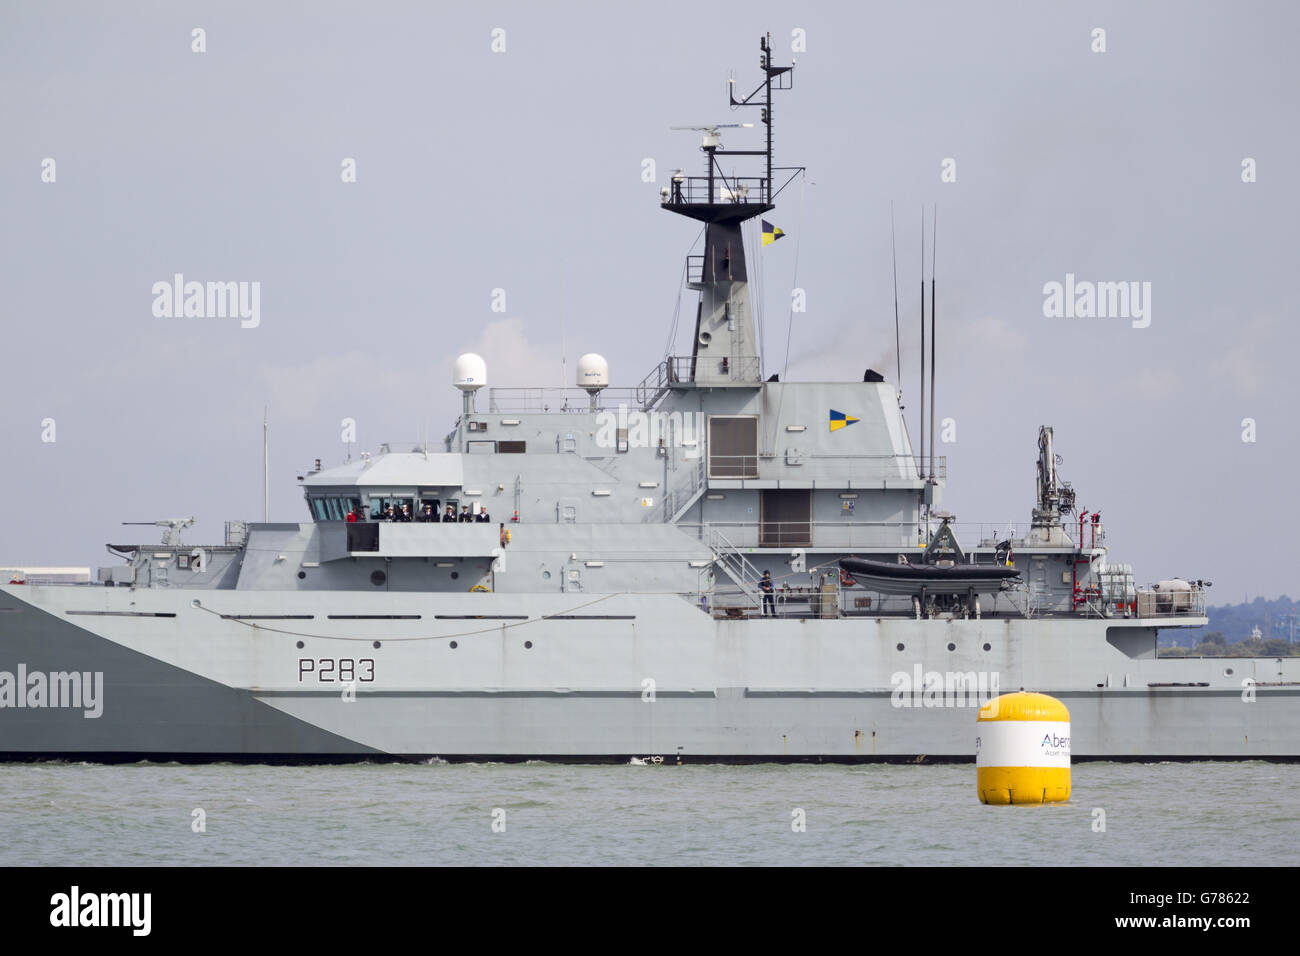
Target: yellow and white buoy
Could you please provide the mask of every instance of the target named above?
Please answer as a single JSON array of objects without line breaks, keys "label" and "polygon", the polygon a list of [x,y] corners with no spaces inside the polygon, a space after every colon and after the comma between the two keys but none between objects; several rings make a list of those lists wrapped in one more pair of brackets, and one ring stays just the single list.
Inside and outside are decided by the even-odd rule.
[{"label": "yellow and white buoy", "polygon": [[1070,760],[1070,721],[1068,709],[1059,700],[1044,694],[1019,692],[999,696],[982,707],[978,713],[976,745],[977,784],[981,802],[987,804],[1033,804],[1068,801],[1071,791]]}]

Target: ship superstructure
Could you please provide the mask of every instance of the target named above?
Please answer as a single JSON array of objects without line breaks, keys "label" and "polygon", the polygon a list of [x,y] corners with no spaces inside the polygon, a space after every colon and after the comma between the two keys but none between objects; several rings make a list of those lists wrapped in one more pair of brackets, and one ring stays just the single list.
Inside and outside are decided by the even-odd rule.
[{"label": "ship superstructure", "polygon": [[[749,288],[743,224],[769,212],[795,169],[773,166],[773,93],[790,87],[793,67],[777,66],[763,37],[760,86],[729,106],[753,109],[762,149],[727,150],[722,125],[700,127],[705,175],[674,174],[660,195],[662,209],[704,224],[703,251],[686,262],[687,287],[699,295],[689,354],[666,356],[633,387],[613,387],[601,356],[583,355],[574,388],[489,388],[487,362],[471,354],[457,360],[453,384],[463,393],[462,414],[439,448],[409,442],[302,476],[308,520],[286,523],[229,521],[221,544],[180,544],[185,518],[167,522],[162,544],[110,544],[125,560],[86,585],[22,582],[0,586],[0,751],[12,757],[73,754],[94,759],[341,759],[390,757],[608,759],[660,754],[677,760],[971,758],[975,706],[999,690],[1032,689],[1059,696],[1072,711],[1075,757],[1288,757],[1300,754],[1300,670],[1292,660],[1159,659],[1157,630],[1204,625],[1205,582],[1175,578],[1140,588],[1129,566],[1111,563],[1099,514],[1076,512],[1073,490],[1060,478],[1052,428],[1039,432],[1038,491],[1028,529],[962,523],[941,510],[947,461],[914,453],[896,387],[868,368],[857,382],[783,382],[763,373]],[[759,166],[751,178],[724,174],[724,160]]]}]

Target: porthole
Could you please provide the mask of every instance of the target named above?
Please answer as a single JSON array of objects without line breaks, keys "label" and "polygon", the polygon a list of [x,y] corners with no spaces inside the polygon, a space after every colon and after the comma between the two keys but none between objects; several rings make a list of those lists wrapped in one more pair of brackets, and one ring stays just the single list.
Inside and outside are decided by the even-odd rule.
[{"label": "porthole", "polygon": [[948,651],[952,652],[956,650],[956,644],[950,642],[947,646]]},{"label": "porthole", "polygon": [[984,643],[983,645],[983,649],[986,653],[987,652],[991,650],[991,645],[988,643]]},{"label": "porthole", "polygon": [[304,642],[300,640],[296,644],[296,645],[298,649],[302,649],[304,646]]},{"label": "porthole", "polygon": [[527,649],[531,649],[533,646],[533,642],[529,641],[525,641],[523,646]]},{"label": "porthole", "polygon": [[896,645],[896,650],[900,652],[904,651],[905,645],[901,642]]},{"label": "porthole", "polygon": [[373,646],[376,650],[377,649],[381,647],[381,642],[379,641],[375,641],[373,642]]},{"label": "porthole", "polygon": [[1226,668],[1224,671],[1224,677],[1231,677],[1234,673],[1234,668]]},{"label": "porthole", "polygon": [[370,581],[375,586],[383,586],[386,582],[386,573],[382,570],[375,570],[370,575]]},{"label": "porthole", "polygon": [[300,570],[297,574],[298,579],[305,579],[306,575],[305,571]]},{"label": "porthole", "polygon": [[543,570],[542,575],[543,579],[551,579],[551,572],[548,570]]},{"label": "porthole", "polygon": [[452,571],[450,574],[451,579],[455,580],[459,578],[459,571]]},{"label": "porthole", "polygon": [[452,649],[456,649],[458,646],[458,641],[452,640],[448,646]]}]

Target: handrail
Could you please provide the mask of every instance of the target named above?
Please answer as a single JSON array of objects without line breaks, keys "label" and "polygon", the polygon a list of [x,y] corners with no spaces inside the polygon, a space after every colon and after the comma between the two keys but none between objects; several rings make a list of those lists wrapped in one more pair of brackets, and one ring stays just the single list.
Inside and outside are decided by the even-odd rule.
[{"label": "handrail", "polygon": [[[860,455],[842,454],[838,455],[811,453],[805,456],[807,460],[855,463],[859,461],[868,463],[891,464],[903,464],[908,466],[906,478],[910,480],[921,480],[932,476],[937,480],[947,478],[947,456],[887,455]],[[886,474],[882,477],[892,477]]]},{"label": "handrail", "polygon": [[[480,410],[472,414],[489,414],[518,412],[551,413],[589,413],[593,406],[593,397],[584,389],[551,386],[525,388],[505,387],[488,387],[488,408],[486,412]],[[626,406],[638,401],[638,389],[630,387],[613,387],[604,389],[595,396],[595,410],[617,410],[620,405]]]},{"label": "handrail", "polygon": [[704,363],[715,363],[718,370],[725,373],[730,381],[745,384],[755,383],[760,375],[761,366],[760,357],[756,355],[733,356],[721,355],[713,356],[701,354],[684,356],[668,356],[658,363],[633,390],[636,401],[644,411],[653,406],[666,391],[674,387],[690,386],[695,380],[697,370]]},{"label": "handrail", "polygon": [[1138,618],[1164,617],[1196,617],[1205,616],[1205,590],[1192,584],[1187,590],[1162,590],[1154,586],[1136,589],[1136,610]]},{"label": "handrail", "polygon": [[670,197],[663,205],[697,204],[705,203],[768,204],[768,180],[763,177],[727,177],[717,175],[711,178],[706,176],[675,176],[672,181]]},{"label": "handrail", "polygon": [[[771,468],[782,469],[797,466],[805,466],[810,462],[829,463],[840,467],[834,469],[836,476],[847,480],[922,481],[927,479],[932,462],[936,480],[946,480],[946,457],[922,458],[912,455],[835,455],[811,453],[798,453],[788,448],[783,458],[771,451],[759,451],[755,454],[737,455],[709,455],[710,462],[723,467],[713,467],[711,477],[725,479],[761,479],[759,464],[764,463],[764,471],[771,475]],[[724,470],[744,470],[746,474],[724,474]],[[779,476],[788,476],[789,472],[781,471]]]},{"label": "handrail", "polygon": [[751,585],[749,577],[751,573],[755,582],[760,578],[758,571],[721,531],[710,527],[708,533],[708,544],[715,557],[715,562],[720,563],[753,604],[757,605],[759,600],[757,585]]},{"label": "handrail", "polygon": [[[759,544],[760,533],[767,529],[774,529],[780,534],[798,532],[811,535],[812,543],[825,550],[850,551],[854,549],[888,551],[894,549],[905,552],[925,546],[924,522],[902,520],[882,521],[842,518],[826,520],[760,521],[678,522],[676,526],[685,531],[695,530],[697,537],[705,539],[707,526],[724,528],[745,547],[768,547]],[[1008,539],[1009,524],[954,522],[950,525],[967,554],[994,549]],[[1034,550],[1057,550],[1050,546],[1031,545],[1026,537],[1029,522],[1025,522],[1022,530],[1017,530],[1011,539],[1013,553]],[[1067,538],[1064,547],[1075,550],[1074,540]],[[808,543],[791,543],[790,546],[807,547]],[[931,531],[937,530],[932,522]]]},{"label": "handrail", "polygon": [[[704,488],[706,480],[705,462],[704,458],[699,458],[689,473],[686,482],[665,491],[662,518],[663,523],[673,523],[685,506],[682,502],[691,500]],[[647,516],[647,520],[654,516],[652,512]]]},{"label": "handrail", "polygon": [[667,390],[675,386],[688,384],[694,380],[695,356],[668,356],[655,365],[634,390],[635,401],[643,411],[649,410]]}]

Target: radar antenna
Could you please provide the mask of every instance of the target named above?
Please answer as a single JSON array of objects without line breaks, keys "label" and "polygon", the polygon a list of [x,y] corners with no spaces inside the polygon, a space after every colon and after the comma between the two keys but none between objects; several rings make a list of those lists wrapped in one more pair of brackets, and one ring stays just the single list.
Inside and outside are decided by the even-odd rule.
[{"label": "radar antenna", "polygon": [[[765,77],[753,91],[739,99],[736,95],[734,78],[728,79],[729,107],[749,107],[760,109],[759,121],[765,130],[764,149],[728,150],[722,147],[721,130],[753,127],[755,123],[706,124],[670,126],[671,130],[687,130],[702,133],[701,149],[706,155],[706,175],[702,177],[674,177],[670,197],[661,204],[665,209],[708,223],[736,223],[768,211],[777,195],[798,175],[804,171],[803,167],[773,167],[773,131],[772,90],[791,90],[793,65],[781,67],[772,65],[770,34],[760,38],[760,66]],[[760,157],[764,162],[764,176],[740,180],[726,177],[718,163],[718,156],[741,156]],[[773,170],[792,174],[778,189],[773,186]],[[757,202],[746,204],[745,197],[751,190],[757,194]],[[741,215],[733,208],[741,203],[749,207]],[[716,184],[720,179],[725,193],[720,198]]]},{"label": "radar antenna", "polygon": [[688,125],[670,126],[669,130],[686,131],[695,131],[703,133],[701,151],[719,150],[722,146],[720,130],[732,128],[752,128],[754,123],[732,123],[730,124],[698,125]]}]

